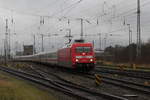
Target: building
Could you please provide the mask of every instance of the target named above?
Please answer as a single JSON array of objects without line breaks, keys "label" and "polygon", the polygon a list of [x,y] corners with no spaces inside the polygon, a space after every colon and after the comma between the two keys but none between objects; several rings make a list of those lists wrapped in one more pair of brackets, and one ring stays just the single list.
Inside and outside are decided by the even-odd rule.
[{"label": "building", "polygon": [[23,55],[32,55],[33,53],[33,45],[24,45],[23,48]]},{"label": "building", "polygon": [[21,51],[16,51],[16,56],[22,56],[23,54],[23,52]]}]

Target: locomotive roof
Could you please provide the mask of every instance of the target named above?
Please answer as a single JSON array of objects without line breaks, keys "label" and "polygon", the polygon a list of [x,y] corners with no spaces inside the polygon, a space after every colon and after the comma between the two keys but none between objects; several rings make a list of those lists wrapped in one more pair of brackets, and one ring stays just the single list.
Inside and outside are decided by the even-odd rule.
[{"label": "locomotive roof", "polygon": [[71,44],[74,45],[92,45],[92,43],[73,43],[75,44]]},{"label": "locomotive roof", "polygon": [[92,45],[92,43],[71,43],[73,44],[68,44],[63,47],[64,48],[69,48],[75,45],[84,45],[82,44],[87,45]]}]

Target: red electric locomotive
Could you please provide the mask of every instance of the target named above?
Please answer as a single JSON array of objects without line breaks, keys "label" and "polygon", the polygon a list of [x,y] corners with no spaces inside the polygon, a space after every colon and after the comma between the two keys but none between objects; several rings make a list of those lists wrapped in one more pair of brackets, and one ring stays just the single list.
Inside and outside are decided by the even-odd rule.
[{"label": "red electric locomotive", "polygon": [[30,61],[35,62],[47,63],[55,65],[57,65],[73,69],[79,69],[81,71],[87,71],[85,72],[92,70],[95,66],[95,56],[92,44],[90,43],[76,43],[76,42],[72,44],[69,44],[63,48],[58,50],[57,52],[45,52],[32,55],[24,56],[15,57],[16,60]]},{"label": "red electric locomotive", "polygon": [[58,49],[57,55],[58,65],[70,68],[77,69],[85,71],[89,71],[93,69],[95,66],[95,56],[92,44],[90,43],[74,43],[70,45],[68,45],[65,47],[59,50]]}]

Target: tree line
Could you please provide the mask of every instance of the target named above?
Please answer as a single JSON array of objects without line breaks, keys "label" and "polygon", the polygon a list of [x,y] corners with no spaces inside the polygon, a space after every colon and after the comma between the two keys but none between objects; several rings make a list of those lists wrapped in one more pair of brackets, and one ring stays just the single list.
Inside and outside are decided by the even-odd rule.
[{"label": "tree line", "polygon": [[141,46],[141,55],[138,57],[136,56],[137,54],[136,46],[138,45],[134,44],[134,43],[127,46],[116,45],[115,47],[110,46],[105,49],[103,55],[102,59],[105,60],[112,61],[118,63],[116,62],[120,63],[118,62],[123,63],[121,62],[126,63],[130,62],[135,63],[150,63],[150,39],[149,42],[145,43],[144,42]]}]

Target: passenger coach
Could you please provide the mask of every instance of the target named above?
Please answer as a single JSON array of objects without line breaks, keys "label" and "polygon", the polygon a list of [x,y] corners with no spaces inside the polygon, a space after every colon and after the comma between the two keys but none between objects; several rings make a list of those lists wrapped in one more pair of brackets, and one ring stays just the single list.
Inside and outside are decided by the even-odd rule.
[{"label": "passenger coach", "polygon": [[15,57],[15,60],[17,60],[37,62],[50,64],[56,66],[54,65],[59,65],[60,67],[64,67],[72,69],[77,69],[81,71],[89,71],[93,69],[94,69],[95,65],[95,56],[92,44],[90,43],[72,43],[74,44],[70,44],[66,46],[65,47],[60,49],[56,52],[44,52],[32,55],[24,56]]}]

